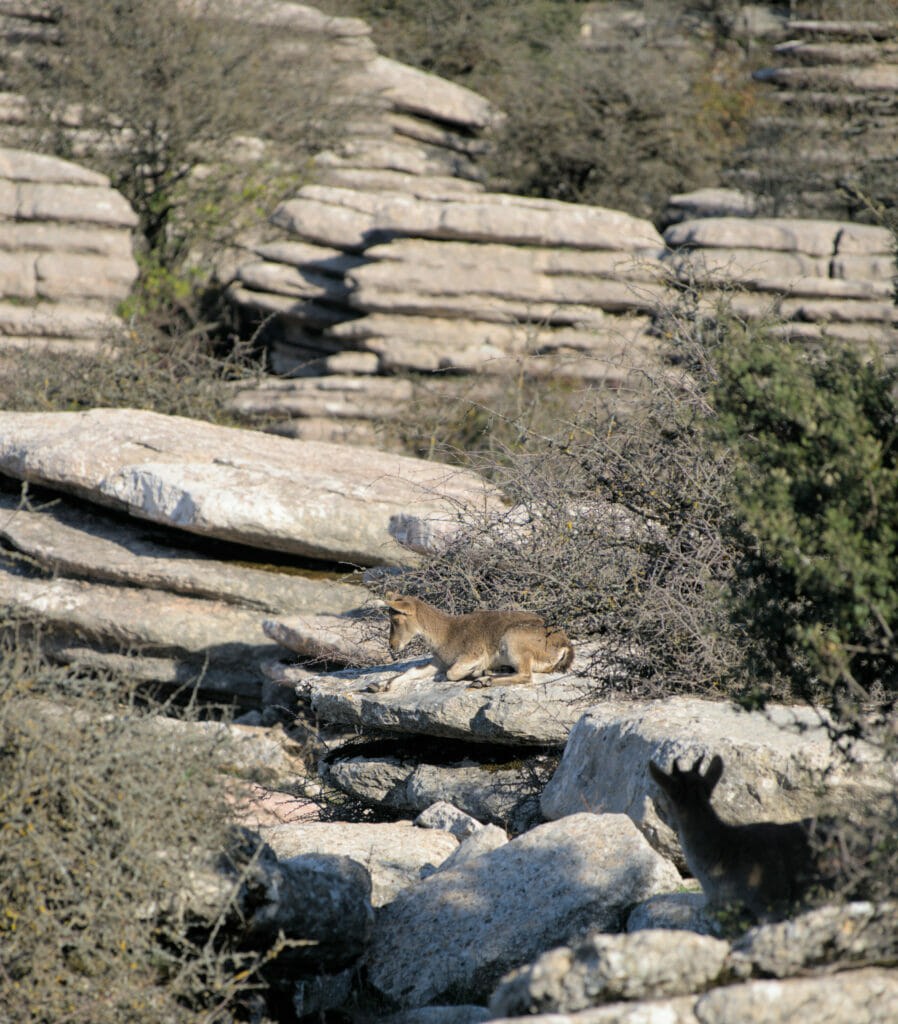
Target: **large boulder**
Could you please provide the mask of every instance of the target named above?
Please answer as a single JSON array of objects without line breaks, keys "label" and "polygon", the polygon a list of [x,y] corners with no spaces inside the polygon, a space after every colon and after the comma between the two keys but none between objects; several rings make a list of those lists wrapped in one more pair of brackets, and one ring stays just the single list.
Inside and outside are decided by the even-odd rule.
[{"label": "large boulder", "polygon": [[389,903],[404,889],[427,877],[458,848],[458,840],[446,830],[416,828],[408,821],[391,823],[316,822],[285,823],[260,828],[260,834],[281,860],[312,853],[349,857],[361,864],[371,876],[371,903],[376,907]]},{"label": "large boulder", "polygon": [[582,811],[628,814],[655,848],[680,861],[679,845],[675,833],[657,814],[652,797],[657,792],[647,773],[650,758],[667,770],[676,758],[690,764],[697,758],[721,754],[725,773],[713,796],[713,804],[724,819],[735,824],[763,820],[790,821],[822,811],[829,813],[848,812],[860,799],[873,799],[890,792],[896,781],[873,750],[858,744],[853,763],[836,758],[821,714],[804,707],[769,706],[765,712],[745,712],[728,703],[681,697],[635,703],[611,713],[602,705],[592,709],[580,719],[572,731],[559,768],[544,790],[541,803],[546,818],[554,819]]},{"label": "large boulder", "polygon": [[127,296],[138,274],[132,250],[131,230],[137,225],[137,217],[125,199],[111,187],[108,177],[64,160],[0,146],[0,348],[46,347],[70,351],[89,350],[99,342],[109,342],[124,324],[114,315],[115,306]]},{"label": "large boulder", "polygon": [[503,979],[491,998],[490,1007],[496,1017],[510,1017],[541,1013],[568,1013],[609,1002],[675,996],[704,991],[727,973],[728,942],[707,936],[666,930],[646,930],[626,935],[592,935],[577,947],[561,947],[545,953],[533,963],[512,972]]},{"label": "large boulder", "polygon": [[412,510],[451,521],[461,505],[499,500],[474,473],[420,460],[321,442],[304,442],[177,417],[130,409],[97,409],[79,413],[0,413],[0,472],[20,479],[43,483],[142,518],[196,533],[314,558],[365,565],[407,561],[408,553],[389,535],[390,520]]},{"label": "large boulder", "polygon": [[540,826],[498,848],[439,873],[403,893],[380,912],[367,961],[369,981],[378,992],[402,1008],[441,1002],[475,1002],[486,997],[503,974],[558,944],[571,941],[591,930],[618,931],[629,905],[651,894],[677,888],[681,878],[671,864],[654,853],[626,816],[581,814]]}]

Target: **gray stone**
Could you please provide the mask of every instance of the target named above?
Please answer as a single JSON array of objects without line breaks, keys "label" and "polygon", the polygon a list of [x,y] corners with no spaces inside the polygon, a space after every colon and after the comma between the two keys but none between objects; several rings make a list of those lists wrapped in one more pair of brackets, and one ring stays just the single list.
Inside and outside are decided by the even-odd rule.
[{"label": "gray stone", "polygon": [[[381,663],[386,655],[385,634],[373,625],[369,617],[361,612],[353,615],[310,614],[276,619],[266,619],[261,623],[265,635],[287,648],[308,658],[323,661],[332,661],[354,665],[368,665]],[[304,687],[305,696],[309,687]]]},{"label": "gray stone", "polygon": [[12,476],[49,485],[156,522],[224,539],[311,557],[366,565],[408,560],[408,555],[389,535],[390,519],[413,508],[454,520],[458,503],[491,501],[489,489],[471,472],[384,453],[317,442],[304,442],[182,418],[129,409],[99,409],[81,413],[0,413],[0,470]]},{"label": "gray stone", "polygon": [[647,775],[649,758],[667,770],[676,758],[690,764],[697,758],[720,754],[726,767],[723,779],[715,791],[713,803],[723,819],[736,825],[761,820],[791,821],[822,811],[830,814],[848,810],[861,799],[871,799],[888,792],[894,784],[874,751],[861,745],[855,749],[856,765],[838,761],[819,715],[805,707],[768,706],[766,712],[744,712],[727,703],[675,696],[661,701],[639,702],[615,713],[599,705],[580,718],[568,741],[560,766],[542,794],[541,805],[546,818],[554,819],[583,810],[629,814],[656,849],[680,860],[677,837],[657,815],[650,794],[656,790]]},{"label": "gray stone", "polygon": [[380,907],[392,901],[398,893],[433,873],[458,847],[458,840],[446,831],[417,829],[409,822],[380,823],[318,822],[301,822],[259,827],[260,834],[282,862],[303,854],[335,854],[352,858],[364,867],[371,877],[371,901],[373,906]]},{"label": "gray stone", "polygon": [[360,670],[351,669],[309,677],[304,693],[313,711],[323,720],[378,731],[409,733],[516,744],[562,745],[589,701],[588,684],[572,674],[556,673],[537,676],[533,685],[504,687],[498,678],[489,688],[469,689],[466,682],[452,683],[441,678],[432,662],[419,660],[398,663],[390,667],[375,666]]},{"label": "gray stone", "polygon": [[503,117],[499,111],[482,96],[464,87],[428,73],[379,55],[365,65],[364,70],[347,87],[376,93],[392,103],[396,109],[426,116],[434,120],[474,128],[483,128],[499,123]]},{"label": "gray stone", "polygon": [[482,827],[461,841],[458,846],[440,866],[437,871],[451,871],[460,869],[469,863],[489,852],[506,845],[509,840],[505,830],[495,825],[489,824]]},{"label": "gray stone", "polygon": [[676,888],[680,877],[671,864],[653,852],[626,816],[581,814],[541,826],[492,851],[471,860],[455,870],[438,873],[397,898],[380,913],[367,961],[369,981],[375,989],[402,1007],[414,1007],[447,1000],[476,1001],[485,997],[504,973],[560,943],[570,942],[591,930],[618,930],[629,905],[655,892]]},{"label": "gray stone", "polygon": [[544,246],[569,246],[575,248],[635,252],[647,249],[658,251],[663,247],[662,239],[651,223],[620,211],[552,200],[530,201],[521,197],[499,193],[484,193],[477,197],[445,203],[409,199],[402,197],[386,199],[376,213],[376,226],[382,230],[415,237]]},{"label": "gray stone", "polygon": [[[62,578],[40,579],[27,577],[5,567],[0,567],[0,602],[18,615],[39,618],[46,631],[45,643],[58,659],[87,665],[91,659],[79,657],[79,649],[86,647],[117,655],[140,649],[141,659],[161,657],[164,676],[157,680],[178,686],[193,685],[203,692],[238,698],[242,702],[259,703],[262,682],[261,661],[274,657],[278,650],[263,634],[258,613],[219,601],[170,594],[162,591],[128,586],[116,586]],[[149,661],[142,678],[157,679],[154,662]],[[120,661],[120,666],[125,669],[131,662]]]},{"label": "gray stone", "polygon": [[[254,386],[241,388],[227,403],[228,408],[241,417],[281,416],[388,419],[397,419],[407,415],[407,407],[413,396],[412,382],[403,379],[337,372],[326,376],[289,379],[264,379]],[[370,353],[346,353],[350,358],[367,356],[374,359],[375,367],[379,360]]]},{"label": "gray stone", "polygon": [[721,248],[743,248],[805,253],[814,256],[833,256],[836,252],[837,240],[845,226],[842,222],[821,220],[776,218],[717,217],[688,220],[673,225],[664,232],[664,240],[671,247],[687,246]]},{"label": "gray stone", "polygon": [[65,575],[125,584],[223,601],[266,612],[295,612],[306,608],[338,613],[358,607],[365,599],[364,590],[332,580],[321,580],[279,571],[274,566],[264,569],[191,553],[171,544],[171,536],[154,527],[109,516],[101,510],[80,507],[60,499],[37,510],[27,510],[15,496],[0,494],[0,537],[47,569]]},{"label": "gray stone", "polygon": [[511,973],[503,979],[490,1000],[490,1009],[497,1018],[549,1013],[570,1013],[603,1003],[685,995],[706,990],[725,974],[730,946],[725,941],[692,933],[666,930],[648,930],[624,935],[593,935],[577,946],[557,948],[545,953],[534,962]]},{"label": "gray stone", "polygon": [[798,975],[823,966],[837,964],[840,970],[851,964],[893,966],[898,962],[898,903],[855,902],[842,905],[829,905],[813,909],[790,920],[758,926],[749,930],[733,947],[734,960],[748,962],[754,974],[783,978]]},{"label": "gray stone", "polygon": [[647,929],[661,929],[684,930],[709,935],[716,935],[719,930],[716,922],[705,916],[706,899],[700,888],[693,891],[660,894],[640,903],[632,909],[628,917],[626,927],[627,932],[634,932]]},{"label": "gray stone", "polygon": [[817,1024],[824,1021],[828,1024],[891,1024],[898,1016],[898,972],[879,968],[869,968],[819,977],[778,980],[754,980],[741,985],[731,985],[714,989],[703,995],[695,1002],[694,1013],[700,1024]]},{"label": "gray stone", "polygon": [[413,823],[418,827],[432,829],[441,829],[452,833],[460,842],[482,828],[483,824],[468,814],[446,801],[440,800],[431,804],[419,813]]}]

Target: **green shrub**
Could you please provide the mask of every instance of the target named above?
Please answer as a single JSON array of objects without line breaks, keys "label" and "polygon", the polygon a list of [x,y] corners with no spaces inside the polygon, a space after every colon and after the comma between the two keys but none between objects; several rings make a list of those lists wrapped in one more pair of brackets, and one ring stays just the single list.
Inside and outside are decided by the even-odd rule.
[{"label": "green shrub", "polygon": [[877,359],[866,359],[853,347],[832,343],[810,348],[761,330],[736,329],[713,354],[719,378],[713,390],[717,434],[736,456],[733,494],[735,527],[740,552],[734,614],[747,630],[750,670],[762,680],[781,673],[798,693],[835,705],[844,700],[867,702],[883,690],[893,696],[898,686],[898,489],[898,413],[893,390],[897,375],[885,371]]}]

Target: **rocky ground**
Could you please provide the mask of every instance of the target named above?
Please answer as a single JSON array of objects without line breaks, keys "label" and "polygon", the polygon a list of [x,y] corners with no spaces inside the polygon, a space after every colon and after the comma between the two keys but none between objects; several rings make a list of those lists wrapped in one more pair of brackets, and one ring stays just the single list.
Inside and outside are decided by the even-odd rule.
[{"label": "rocky ground", "polygon": [[[891,905],[826,906],[731,939],[707,913],[671,828],[657,810],[647,764],[721,754],[726,768],[714,802],[728,821],[791,820],[813,813],[848,814],[897,784],[872,751],[859,744],[851,762],[836,761],[820,718],[799,708],[749,713],[703,699],[596,702],[594,690],[618,669],[583,647],[572,669],[523,686],[474,689],[444,681],[424,657],[391,662],[377,589],[453,529],[461,513],[503,500],[474,473],[382,452],[376,425],[401,418],[410,401],[450,396],[473,381],[517,373],[616,386],[657,359],[659,315],[685,281],[710,305],[725,291],[738,314],[751,318],[777,312],[783,332],[810,339],[825,333],[897,351],[891,238],[883,229],[841,220],[764,216],[743,175],[732,187],[673,196],[661,225],[618,211],[486,192],[476,165],[500,112],[468,90],[379,56],[357,19],[326,19],[294,4],[280,6],[286,34],[312,33],[337,51],[352,89],[367,98],[350,139],[316,160],[318,180],[276,209],[261,238],[233,257],[229,295],[250,329],[262,319],[273,373],[256,386],[234,388],[230,407],[249,424],[279,418],[278,436],[131,410],[0,414],[0,602],[17,615],[39,619],[50,658],[233,707],[234,724],[156,719],[160,741],[175,742],[189,730],[220,730],[233,752],[222,778],[248,836],[251,883],[239,889],[246,941],[266,945],[279,930],[300,943],[279,983],[294,1016],[354,1014],[397,1024],[459,1024],[534,1015],[551,1021],[731,1024],[786,1021],[858,1024],[898,1020],[896,908]],[[0,334],[5,349],[95,347],[105,339],[136,272],[129,238],[134,216],[101,175],[10,147],[0,150]],[[894,33],[827,24],[788,24],[776,16],[751,30],[782,62],[766,76],[789,114],[799,83],[813,103],[833,75],[856,90],[841,96],[874,146],[870,110],[894,118]],[[206,864],[185,886],[170,913],[209,914],[235,877]],[[0,31],[18,40],[46,31],[32,4],[3,4]],[[3,139],[12,142],[24,98],[2,96]]]},{"label": "rocky ground", "polygon": [[[714,801],[728,821],[790,820],[822,811],[844,815],[896,785],[874,751],[858,745],[853,762],[835,761],[822,720],[806,709],[782,707],[748,714],[721,703],[684,697],[662,701],[595,700],[581,665],[523,686],[474,689],[442,680],[426,657],[389,663],[384,610],[366,586],[345,572],[349,559],[399,570],[416,557],[390,535],[398,517],[434,518],[444,532],[464,505],[497,499],[472,474],[367,450],[296,440],[128,410],[100,410],[82,414],[0,414],[0,471],[4,475],[4,604],[45,622],[47,652],[62,662],[117,670],[167,689],[194,687],[203,698],[236,702],[235,724],[148,720],[166,743],[191,730],[220,730],[233,744],[226,777],[240,822],[267,845],[240,894],[245,941],[264,944],[277,931],[315,941],[317,952],[290,960],[280,981],[297,1016],[336,1010],[406,1020],[478,1021],[534,1014],[581,1021],[819,1021],[890,1021],[898,1011],[894,907],[868,904],[823,907],[787,923],[761,925],[740,938],[725,938],[686,871],[675,833],[658,813],[646,765],[721,753],[726,769]],[[177,906],[199,917],[234,880],[210,864],[189,881]]]}]

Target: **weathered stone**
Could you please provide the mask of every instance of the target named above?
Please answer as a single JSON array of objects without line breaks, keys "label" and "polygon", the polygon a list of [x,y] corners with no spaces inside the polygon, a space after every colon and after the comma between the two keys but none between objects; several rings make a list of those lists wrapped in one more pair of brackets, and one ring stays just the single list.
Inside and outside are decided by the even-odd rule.
[{"label": "weathered stone", "polygon": [[[405,415],[407,406],[413,395],[412,382],[402,379],[335,373],[327,376],[289,379],[264,379],[252,387],[242,388],[227,403],[228,408],[242,417],[250,418],[258,416],[325,416],[345,418],[394,419]],[[347,353],[347,355],[371,355],[371,353]]]},{"label": "weathered stone", "polygon": [[169,594],[158,590],[93,583],[62,578],[32,579],[0,566],[0,602],[19,615],[39,617],[49,634],[48,640],[65,648],[88,644],[117,653],[139,648],[143,656],[176,657],[176,684],[191,684],[201,690],[258,704],[262,679],[260,661],[273,658],[278,649],[262,633],[259,613],[219,601]]},{"label": "weathered stone", "polygon": [[260,834],[282,861],[303,854],[335,854],[352,858],[364,867],[371,876],[371,902],[377,908],[391,902],[400,891],[427,877],[458,848],[458,840],[446,831],[417,829],[409,822],[380,823],[310,822],[281,824],[259,828]]},{"label": "weathered stone", "polygon": [[496,282],[502,282],[508,293],[517,294],[514,277],[518,274],[596,277],[645,282],[657,281],[665,275],[659,249],[615,251],[559,248],[545,248],[533,246],[399,238],[387,243],[370,247],[366,252],[367,259],[390,266],[400,262],[403,266],[402,274],[419,272],[424,268],[453,270],[453,280],[473,282],[476,291],[477,280],[474,275],[486,275]]},{"label": "weathered stone", "polygon": [[371,306],[371,300],[360,297],[373,293],[424,296],[430,295],[440,300],[458,295],[468,302],[469,313],[474,314],[483,303],[477,296],[495,297],[507,303],[518,302],[523,312],[529,303],[539,308],[551,303],[593,305],[611,312],[654,309],[668,293],[666,289],[642,281],[631,284],[624,280],[574,274],[540,273],[522,266],[509,268],[502,264],[465,267],[453,261],[447,252],[447,261],[439,267],[411,262],[402,264],[401,274],[389,260],[362,265],[346,276],[353,290],[347,294],[349,303],[357,308],[384,309],[384,299],[376,306]]},{"label": "weathered stone", "polygon": [[365,599],[361,589],[331,580],[321,580],[277,571],[275,566],[265,569],[190,553],[171,543],[174,537],[148,525],[129,522],[102,512],[59,500],[36,511],[24,509],[18,496],[0,494],[0,536],[49,570],[65,575],[84,577],[224,601],[270,612],[294,612],[305,609],[340,613],[358,607]]},{"label": "weathered stone", "polygon": [[[350,292],[349,299],[352,308],[365,312],[399,313],[420,316],[476,318],[500,323],[515,322],[530,322],[591,327],[604,324],[604,313],[602,307],[571,303],[537,302],[529,303],[524,300],[506,299],[496,296],[445,295],[438,293],[420,293],[386,289],[380,286],[364,284]],[[630,310],[652,309],[656,305],[651,295],[642,294],[629,284],[605,281],[603,285],[603,301],[606,306]]]},{"label": "weathered stone", "polygon": [[341,757],[339,750],[320,765],[321,774],[333,785],[365,802],[411,812],[422,811],[436,801],[448,801],[479,821],[491,821],[520,833],[541,820],[539,805],[539,762],[547,759],[506,755],[505,761],[500,757],[493,756],[498,763],[479,762],[470,757],[454,762],[434,764],[410,758],[359,754]]},{"label": "weathered stone", "polygon": [[360,251],[368,245],[385,240],[383,233],[375,230],[373,214],[307,198],[299,197],[280,204],[272,215],[271,220],[273,224],[302,239],[318,244],[343,250]]},{"label": "weathered stone", "polygon": [[815,1024],[824,1020],[829,1024],[891,1024],[898,1015],[898,972],[875,967],[818,977],[781,980],[754,980],[741,985],[731,985],[714,989],[698,998],[694,1007],[695,1017],[703,1024]]},{"label": "weathered stone", "polygon": [[254,943],[274,944],[281,933],[285,938],[301,940],[294,944],[288,943],[285,958],[296,968],[318,967],[331,971],[348,965],[364,951],[372,928],[371,881],[365,868],[350,857],[317,853],[309,853],[271,864],[260,860],[243,886],[242,917],[247,939]]},{"label": "weathered stone", "polygon": [[451,871],[441,872],[405,892],[380,913],[367,961],[369,980],[375,989],[404,1008],[442,1001],[474,1001],[484,998],[504,973],[561,942],[569,942],[591,930],[617,930],[629,903],[680,884],[675,868],[652,851],[625,816],[579,814],[540,827]]},{"label": "weathered stone", "polygon": [[50,184],[42,182],[19,182],[15,184],[0,178],[0,216],[18,220],[39,220],[66,222],[86,222],[128,228],[136,227],[137,217],[125,199],[120,194],[109,188],[78,184]]},{"label": "weathered stone", "polygon": [[793,821],[826,809],[827,813],[845,812],[863,798],[874,799],[894,786],[874,751],[858,744],[855,765],[838,761],[818,713],[807,708],[768,706],[765,712],[744,712],[727,703],[675,696],[661,701],[635,703],[627,710],[612,712],[599,705],[584,715],[573,729],[558,770],[544,790],[540,803],[545,817],[553,819],[584,810],[629,814],[656,849],[680,860],[677,837],[658,816],[650,796],[655,790],[647,775],[649,758],[667,770],[676,758],[691,764],[696,758],[720,754],[725,764],[724,778],[715,790],[713,802],[723,819],[735,824],[762,820]]},{"label": "weathered stone", "polygon": [[465,865],[491,851],[500,848],[508,843],[508,837],[504,829],[491,823],[478,829],[460,842],[458,846],[439,867],[437,871],[451,871],[463,868]]},{"label": "weathered stone", "polygon": [[255,253],[267,261],[286,264],[296,267],[313,269],[322,274],[330,274],[337,277],[342,276],[345,272],[365,263],[367,258],[344,253],[339,249],[291,240],[279,240],[262,244],[254,247]]},{"label": "weathered stone", "polygon": [[515,744],[530,743],[551,746],[563,745],[570,731],[588,703],[588,692],[579,678],[569,674],[550,674],[538,677],[532,686],[503,687],[498,677],[489,688],[469,689],[466,682],[454,683],[438,678],[432,662],[418,660],[359,670],[352,669],[310,677],[304,689],[313,711],[324,720],[379,731],[413,733]]},{"label": "weathered stone", "polygon": [[0,240],[0,250],[19,252],[56,252],[79,253],[104,256],[120,261],[129,267],[133,265],[132,243],[129,232],[118,229],[78,224],[67,224],[48,221],[24,221],[4,224]]},{"label": "weathered stone", "polygon": [[417,506],[427,513],[454,519],[456,503],[492,501],[489,490],[472,473],[410,458],[316,442],[303,442],[181,418],[128,409],[102,409],[79,413],[0,413],[0,470],[16,478],[45,483],[144,518],[189,531],[296,554],[363,564],[409,559],[389,534],[390,518]]},{"label": "weathered stone", "polygon": [[777,218],[716,217],[687,220],[673,225],[664,232],[664,240],[671,247],[686,246],[720,248],[743,248],[806,253],[813,256],[833,256],[836,251],[837,240],[846,225],[837,221]]},{"label": "weathered stone", "polygon": [[8,147],[0,147],[0,177],[19,182],[37,182],[53,184],[72,184],[102,188],[108,188],[110,183],[107,176],[62,159]]},{"label": "weathered stone", "polygon": [[490,1000],[490,1009],[496,1018],[548,1013],[568,1013],[609,1002],[685,995],[706,990],[725,974],[730,946],[725,941],[688,932],[673,932],[669,930],[647,930],[625,935],[591,935],[580,946],[555,948],[503,978]]},{"label": "weathered stone", "polygon": [[733,947],[733,959],[748,961],[754,974],[783,978],[798,975],[822,966],[836,964],[842,969],[852,964],[894,966],[898,963],[898,903],[884,903],[856,902],[847,904],[818,907],[787,921],[759,926],[748,931]]},{"label": "weathered stone", "polygon": [[485,98],[470,90],[428,73],[382,56],[378,56],[367,64],[358,77],[349,83],[350,88],[356,87],[363,91],[375,92],[392,103],[396,109],[423,115],[437,121],[447,122],[473,128],[483,128],[499,122],[502,115]]},{"label": "weathered stone", "polygon": [[415,827],[440,829],[451,832],[460,842],[483,827],[482,823],[449,802],[440,800],[431,804],[417,815],[414,821]]},{"label": "weathered stone", "polygon": [[256,290],[329,302],[341,302],[345,300],[349,287],[338,278],[285,264],[264,261],[244,264],[238,269],[237,278],[247,287]]},{"label": "weathered stone", "polygon": [[634,932],[646,929],[661,929],[684,930],[704,934],[716,935],[719,930],[718,923],[705,915],[706,898],[699,888],[694,891],[660,894],[638,904],[629,914],[626,926],[627,932]]},{"label": "weathered stone", "polygon": [[558,201],[543,200],[539,204],[529,203],[520,197],[498,193],[483,193],[478,199],[444,203],[401,198],[387,198],[376,213],[376,224],[379,229],[405,235],[429,238],[508,243],[520,245],[557,246],[634,252],[645,249],[661,250],[662,238],[650,223],[619,211]]},{"label": "weathered stone", "polygon": [[387,652],[386,635],[373,624],[369,616],[360,611],[356,614],[343,616],[322,614],[262,620],[262,628],[267,636],[291,650],[312,659],[358,665],[381,664]]}]

